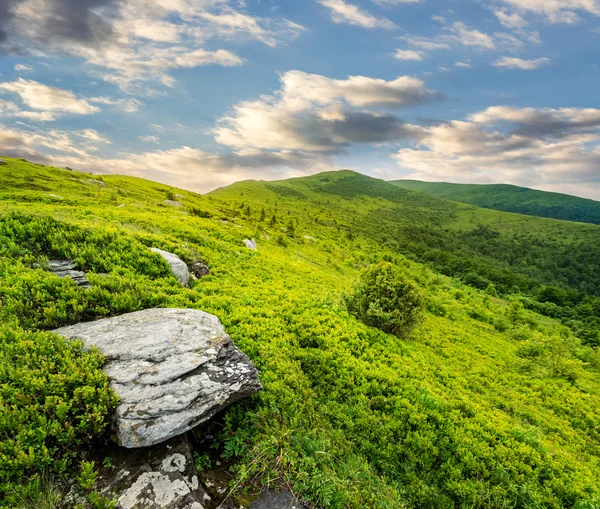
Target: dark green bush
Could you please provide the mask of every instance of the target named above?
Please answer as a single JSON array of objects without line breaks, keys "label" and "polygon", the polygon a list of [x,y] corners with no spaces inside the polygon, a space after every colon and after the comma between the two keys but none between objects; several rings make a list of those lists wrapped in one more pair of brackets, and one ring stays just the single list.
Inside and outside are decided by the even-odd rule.
[{"label": "dark green bush", "polygon": [[28,332],[16,327],[0,326],[0,443],[0,501],[6,499],[9,508],[11,496],[17,496],[14,487],[41,474],[62,474],[70,467],[79,449],[93,438],[103,433],[108,423],[107,417],[117,405],[116,395],[109,389],[106,375],[101,370],[104,360],[98,351],[84,351],[82,343],[66,341],[56,334],[45,332]]},{"label": "dark green bush", "polygon": [[421,318],[424,301],[421,293],[415,285],[404,276],[400,270],[390,263],[382,262],[365,270],[350,294],[346,295],[344,299],[348,311],[367,325],[375,327],[385,332],[401,337],[406,337],[419,322]]}]

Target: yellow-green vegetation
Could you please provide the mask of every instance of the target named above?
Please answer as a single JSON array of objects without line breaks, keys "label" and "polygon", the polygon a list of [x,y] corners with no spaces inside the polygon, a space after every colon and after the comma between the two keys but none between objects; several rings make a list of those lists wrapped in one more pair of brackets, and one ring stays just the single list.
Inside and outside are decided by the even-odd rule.
[{"label": "yellow-green vegetation", "polygon": [[399,180],[391,182],[401,188],[422,192],[438,197],[492,209],[544,217],[596,224],[600,224],[600,202],[593,200],[557,193],[546,192],[507,184],[489,184],[485,185],[471,184],[461,184],[438,182],[426,182],[414,180]]},{"label": "yellow-green vegetation", "polygon": [[[228,411],[219,438],[224,457],[235,459],[236,482],[288,483],[305,500],[327,508],[600,508],[600,360],[595,342],[600,270],[597,259],[600,227],[488,211],[414,193],[350,172],[336,172],[276,183],[242,182],[203,196],[140,179],[116,176],[99,177],[8,159],[0,169],[0,320],[5,324],[0,355],[10,358],[0,365],[0,406],[20,416],[18,430],[10,420],[0,418],[0,432],[4,440],[22,432],[26,439],[1,452],[0,479],[5,507],[11,507],[11,493],[34,488],[43,465],[58,475],[80,476],[79,464],[53,441],[85,418],[90,438],[102,430],[97,410],[109,411],[113,402],[100,371],[98,353],[83,354],[44,329],[154,306],[199,308],[218,316],[238,346],[257,364],[265,391]],[[343,301],[367,267],[385,260],[424,295],[423,321],[405,339],[366,325],[348,313]],[[161,258],[147,248],[167,249],[188,262],[205,260],[212,273],[182,289]],[[37,266],[50,258],[70,258],[86,273],[94,288],[84,289]],[[44,393],[45,368],[60,377],[59,395]],[[247,250],[242,240],[255,237],[259,251]],[[68,404],[74,418],[56,410],[58,401]],[[162,203],[176,194],[184,209]],[[13,463],[21,461],[24,477],[13,475]],[[47,436],[46,422],[55,421],[56,435]],[[57,465],[37,461],[54,455]],[[94,390],[93,406],[85,402]],[[553,303],[552,313],[542,307]]]}]

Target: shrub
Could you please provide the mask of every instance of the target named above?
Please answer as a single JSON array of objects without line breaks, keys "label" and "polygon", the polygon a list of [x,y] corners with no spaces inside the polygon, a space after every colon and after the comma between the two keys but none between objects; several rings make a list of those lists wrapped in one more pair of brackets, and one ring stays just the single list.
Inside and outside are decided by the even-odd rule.
[{"label": "shrub", "polygon": [[410,281],[393,265],[387,262],[382,262],[365,270],[351,293],[343,297],[348,311],[366,324],[400,337],[406,337],[419,322],[421,318],[424,301],[421,293],[414,284]]},{"label": "shrub", "polygon": [[66,341],[58,335],[46,332],[26,332],[19,328],[2,326],[0,330],[0,434],[3,438],[0,442],[0,500],[14,491],[14,487],[27,478],[36,479],[40,474],[61,475],[72,465],[78,450],[94,437],[102,434],[108,423],[107,417],[117,405],[116,395],[109,389],[106,375],[101,370],[104,360],[98,351],[84,351],[82,343]]}]

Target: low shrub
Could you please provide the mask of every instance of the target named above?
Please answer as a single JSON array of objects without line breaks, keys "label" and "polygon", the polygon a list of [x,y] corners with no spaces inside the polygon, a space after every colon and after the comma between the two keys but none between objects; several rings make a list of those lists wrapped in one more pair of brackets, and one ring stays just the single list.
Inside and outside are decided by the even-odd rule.
[{"label": "low shrub", "polygon": [[109,389],[107,377],[101,370],[104,360],[102,355],[95,350],[85,351],[81,342],[66,341],[58,335],[47,332],[29,332],[16,327],[0,326],[0,434],[3,438],[0,442],[0,501],[6,499],[7,507],[14,507],[20,495],[14,487],[24,484],[24,479],[30,478],[35,484],[41,474],[60,475],[72,465],[78,450],[93,438],[102,434],[108,423],[107,417],[117,405],[117,396]]},{"label": "low shrub", "polygon": [[400,270],[390,263],[382,262],[365,270],[350,294],[346,295],[344,299],[348,311],[367,325],[375,327],[385,332],[401,337],[407,337],[421,319],[424,302],[423,296],[416,286],[404,276]]}]

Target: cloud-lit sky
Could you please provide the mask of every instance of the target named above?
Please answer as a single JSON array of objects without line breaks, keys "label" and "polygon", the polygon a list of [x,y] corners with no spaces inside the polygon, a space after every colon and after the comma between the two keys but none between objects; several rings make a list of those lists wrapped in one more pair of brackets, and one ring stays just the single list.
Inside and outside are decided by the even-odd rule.
[{"label": "cloud-lit sky", "polygon": [[414,178],[423,180],[484,183],[503,182],[600,199],[600,0],[0,0],[0,154],[96,172],[113,172],[141,176],[202,192],[243,179],[276,179],[347,167],[380,178]]}]

